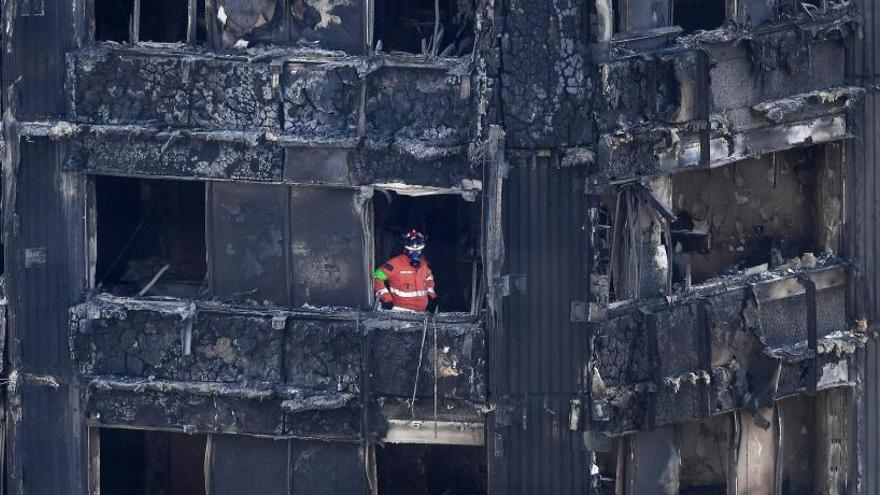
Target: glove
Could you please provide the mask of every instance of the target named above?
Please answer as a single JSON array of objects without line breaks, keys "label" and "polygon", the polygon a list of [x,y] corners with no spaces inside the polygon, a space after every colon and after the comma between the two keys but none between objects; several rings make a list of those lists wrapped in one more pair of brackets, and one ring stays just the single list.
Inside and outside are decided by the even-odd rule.
[{"label": "glove", "polygon": [[433,299],[429,300],[427,307],[427,311],[433,313],[437,309],[439,300],[435,298],[436,299]]},{"label": "glove", "polygon": [[394,305],[393,302],[382,302],[381,305],[384,310],[389,310],[393,309]]}]

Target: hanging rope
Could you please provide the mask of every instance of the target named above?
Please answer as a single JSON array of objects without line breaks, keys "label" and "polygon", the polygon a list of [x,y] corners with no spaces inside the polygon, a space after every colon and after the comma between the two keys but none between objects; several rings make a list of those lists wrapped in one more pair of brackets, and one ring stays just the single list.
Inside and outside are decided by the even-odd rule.
[{"label": "hanging rope", "polygon": [[428,324],[428,313],[426,313],[424,318],[423,331],[421,341],[418,365],[417,366],[415,381],[413,387],[413,391],[410,404],[411,418],[415,420],[414,408],[416,400],[417,389],[419,381],[420,371],[423,360],[423,355],[426,339]]},{"label": "hanging rope", "polygon": [[438,438],[438,384],[439,366],[438,343],[438,335],[435,314],[431,319],[433,327],[434,339],[434,378],[433,395],[434,402],[433,406],[434,424],[434,438]]}]

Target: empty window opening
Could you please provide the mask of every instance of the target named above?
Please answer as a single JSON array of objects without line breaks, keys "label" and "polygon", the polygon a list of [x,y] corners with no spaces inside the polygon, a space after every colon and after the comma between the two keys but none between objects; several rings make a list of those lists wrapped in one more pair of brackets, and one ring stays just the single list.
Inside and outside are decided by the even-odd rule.
[{"label": "empty window opening", "polygon": [[100,494],[105,495],[196,495],[205,493],[204,465],[207,436],[162,432],[122,429],[100,428],[99,436]]},{"label": "empty window opening", "polygon": [[591,483],[598,485],[599,493],[604,494],[614,494],[617,481],[616,477],[618,473],[617,466],[619,457],[618,450],[621,445],[621,438],[609,438],[608,443],[603,451],[596,451],[592,453],[592,464],[598,469],[598,473],[593,473],[591,477]]},{"label": "empty window opening", "polygon": [[164,42],[185,42],[187,39],[188,17],[189,6],[187,0],[152,0],[141,5],[140,31],[139,36],[141,41]]},{"label": "empty window opening", "polygon": [[724,24],[726,17],[726,5],[724,0],[674,0],[673,7],[673,24],[681,27],[685,34],[689,34],[701,30],[711,30],[719,27]]},{"label": "empty window opening", "polygon": [[194,297],[203,291],[206,272],[205,222],[205,183],[193,181],[155,180],[96,176],[95,181],[97,254],[95,276],[97,289],[123,295],[160,295],[180,297]]},{"label": "empty window opening", "polygon": [[[461,56],[471,52],[474,44],[474,0],[435,0],[405,0],[377,0],[374,9],[374,43],[381,43],[383,51],[396,51],[419,54],[447,56]],[[440,14],[438,19],[435,14],[435,9]]]},{"label": "empty window opening", "polygon": [[668,26],[670,18],[670,7],[669,0],[614,0],[612,4],[614,28],[616,33],[637,33]]},{"label": "empty window opening", "polygon": [[94,9],[95,39],[98,41],[107,41],[126,42],[130,41],[131,26],[134,0],[94,0]]},{"label": "empty window opening", "polygon": [[809,493],[826,493],[845,490],[848,484],[847,474],[852,461],[852,427],[853,389],[849,387],[837,387],[818,392],[815,396],[798,395],[781,400],[776,403],[777,420],[782,431],[778,465],[781,472],[776,475],[781,481],[781,494],[786,495]]},{"label": "empty window opening", "polygon": [[810,269],[837,263],[841,245],[843,186],[840,144],[826,144],[771,154],[708,170],[696,170],[660,177],[645,185],[634,183],[621,185],[605,196],[590,210],[593,263],[591,278],[591,302],[604,305],[609,302],[653,297],[728,277],[742,278],[769,271],[803,268]]},{"label": "empty window opening", "polygon": [[206,0],[189,0],[192,1],[196,1],[195,40],[189,40],[202,44],[207,41],[206,7]]},{"label": "empty window opening", "polygon": [[778,417],[784,432],[781,439],[779,468],[782,472],[779,475],[782,481],[782,494],[811,493],[816,493],[813,484],[813,474],[815,469],[814,456],[808,454],[820,449],[816,442],[821,439],[817,437],[816,422],[816,399],[802,395],[785,399],[777,402]]},{"label": "empty window opening", "polygon": [[678,427],[681,461],[679,495],[727,495],[727,476],[731,468],[730,439],[733,433],[733,415],[726,414],[713,417],[709,420],[686,423]]},{"label": "empty window opening", "polygon": [[838,160],[830,159],[831,148],[816,146],[811,148],[767,155],[720,168],[679,173],[672,177],[673,210],[677,219],[670,225],[674,280],[685,285],[701,283],[717,276],[750,274],[764,271],[803,267],[809,268],[835,259],[841,222],[841,175]]},{"label": "empty window opening", "polygon": [[410,495],[435,495],[458,494],[479,495],[488,493],[487,482],[487,463],[485,448],[468,446],[405,444],[387,444],[377,448],[377,469],[379,493],[383,495],[405,494]]},{"label": "empty window opening", "polygon": [[403,253],[402,235],[415,228],[427,236],[426,246],[423,253],[434,275],[439,312],[472,312],[473,294],[478,291],[477,284],[481,267],[479,252],[479,230],[480,208],[479,201],[467,201],[461,195],[441,194],[422,196],[408,196],[391,192],[377,192],[374,198],[375,226],[375,260],[378,267],[395,256]]}]

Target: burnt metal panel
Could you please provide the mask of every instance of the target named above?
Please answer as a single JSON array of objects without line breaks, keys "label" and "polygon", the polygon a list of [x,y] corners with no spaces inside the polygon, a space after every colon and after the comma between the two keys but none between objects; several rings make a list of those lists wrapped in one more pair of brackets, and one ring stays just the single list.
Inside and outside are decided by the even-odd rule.
[{"label": "burnt metal panel", "polygon": [[7,47],[3,59],[4,81],[4,100],[6,88],[13,87],[13,101],[17,118],[59,117],[66,112],[67,102],[65,88],[65,53],[73,46],[76,36],[73,8],[75,2],[60,2],[32,0],[28,2],[6,2],[4,6],[5,14],[16,13],[14,18],[5,20],[10,23],[3,40]]},{"label": "burnt metal panel", "polygon": [[679,493],[681,458],[679,434],[674,428],[668,427],[630,436],[625,439],[628,451],[626,455],[619,458],[625,458],[625,480],[617,480],[624,485],[620,493],[628,495],[651,494],[668,494]]},{"label": "burnt metal panel", "polygon": [[10,279],[10,308],[14,314],[10,331],[11,337],[21,342],[20,356],[15,356],[13,366],[20,366],[27,370],[48,371],[54,369],[66,370],[70,363],[67,336],[67,308],[76,301],[85,285],[84,271],[85,267],[82,233],[86,229],[80,212],[84,211],[84,179],[61,171],[61,144],[42,139],[22,142],[15,206],[19,231],[15,239],[13,261],[6,266],[15,267]]},{"label": "burnt metal panel", "polygon": [[349,168],[355,159],[353,150],[349,149],[319,148],[285,147],[284,152],[285,167],[284,172],[284,179],[293,183],[312,184],[339,185],[343,186],[352,185],[349,173]]},{"label": "burnt metal panel", "polygon": [[589,258],[586,240],[586,196],[578,188],[584,182],[584,170],[579,167],[559,167],[554,156],[527,158],[513,162],[503,200],[505,261],[501,271],[511,277],[525,277],[525,283],[511,290],[505,301],[503,319],[506,340],[504,348],[489,353],[495,355],[500,353],[509,377],[492,386],[497,394],[527,394],[540,393],[577,394],[582,388],[581,378],[587,350],[586,323],[571,322],[571,303],[587,299],[585,260]]},{"label": "burnt metal panel", "polygon": [[[855,111],[854,116],[862,132],[861,138],[850,143],[853,160],[847,164],[847,176],[854,179],[847,182],[847,213],[846,252],[862,272],[851,282],[848,296],[848,307],[851,317],[862,318],[876,331],[876,323],[880,315],[880,259],[877,255],[878,247],[879,212],[880,176],[877,169],[880,162],[880,101],[876,89],[880,79],[880,10],[875,2],[865,0],[857,2],[864,18],[863,37],[851,46],[849,75],[852,81],[867,88],[862,107]],[[880,493],[880,395],[880,342],[872,338],[867,343],[859,371],[863,378],[860,390],[864,397],[856,396],[855,407],[857,418],[855,427],[857,442],[856,459],[861,493]]]},{"label": "burnt metal panel", "polygon": [[411,153],[426,150],[426,146],[418,146],[413,150],[388,145],[364,146],[360,160],[356,162],[353,172],[355,184],[389,183],[400,182],[407,184],[440,187],[462,187],[463,182],[479,178],[480,171],[474,169],[463,150],[459,153],[445,154],[438,156],[433,155],[425,157]]},{"label": "burnt metal panel", "polygon": [[[807,315],[808,309],[805,294],[775,300],[761,305],[761,321],[767,345],[771,348],[777,348],[807,341],[808,335]],[[832,333],[846,330],[847,326],[845,314],[845,286],[839,286],[818,291],[816,295],[817,337],[822,337]]]},{"label": "burnt metal panel", "polygon": [[509,495],[558,494],[586,494],[589,481],[590,457],[583,442],[582,433],[569,430],[570,400],[564,396],[548,394],[543,396],[530,396],[506,405],[504,411],[494,413],[495,418],[487,440],[487,452],[490,462],[489,493]]},{"label": "burnt metal panel", "polygon": [[215,495],[226,495],[250,493],[269,495],[288,495],[288,459],[289,441],[282,441],[235,435],[214,435],[211,440],[210,460],[211,464],[210,494]]},{"label": "burnt metal panel", "polygon": [[366,471],[360,445],[352,443],[293,440],[291,464],[292,468],[291,493],[315,495],[364,494],[368,493],[368,485],[365,475]]},{"label": "burnt metal panel", "polygon": [[209,190],[210,273],[214,295],[219,298],[242,298],[261,302],[268,301],[281,305],[289,305],[289,254],[286,247],[289,234],[289,190],[286,186],[227,182],[211,182]]},{"label": "burnt metal panel", "polygon": [[62,493],[85,493],[85,475],[80,471],[86,465],[79,448],[83,441],[83,429],[74,426],[81,423],[78,411],[70,406],[71,386],[65,385],[48,386],[44,383],[39,385],[24,383],[16,395],[17,418],[13,417],[13,438],[8,446],[12,461],[8,481],[9,493],[31,493],[35,494]]},{"label": "burnt metal panel", "polygon": [[357,190],[300,186],[293,186],[291,190],[291,240],[290,244],[293,279],[291,291],[293,305],[365,307],[368,303],[366,254],[363,225],[364,215]]},{"label": "burnt metal panel", "polygon": [[499,405],[490,416],[490,429],[487,443],[490,460],[490,489],[492,493],[516,494],[539,493],[547,494],[584,493],[589,477],[589,460],[581,436],[570,429],[570,412],[582,389],[585,361],[589,353],[587,323],[571,321],[572,302],[587,301],[587,290],[589,249],[586,239],[586,197],[583,192],[584,170],[579,167],[563,167],[552,154],[513,160],[503,187],[502,223],[505,252],[502,273],[512,279],[522,279],[524,283],[510,285],[508,296],[502,298],[501,324],[489,336],[489,355],[492,361],[489,386],[490,400]]},{"label": "burnt metal panel", "polygon": [[[162,384],[152,388],[146,387],[145,380],[129,382],[130,386],[123,390],[111,388],[102,384],[92,387],[84,410],[94,426],[124,426],[138,428],[180,428],[187,427],[206,432],[215,431],[269,435],[284,435],[284,419],[278,399],[255,400],[243,397],[219,395],[212,392],[202,393],[184,385],[176,387],[166,387]],[[165,388],[176,388],[173,390],[161,390]]]}]

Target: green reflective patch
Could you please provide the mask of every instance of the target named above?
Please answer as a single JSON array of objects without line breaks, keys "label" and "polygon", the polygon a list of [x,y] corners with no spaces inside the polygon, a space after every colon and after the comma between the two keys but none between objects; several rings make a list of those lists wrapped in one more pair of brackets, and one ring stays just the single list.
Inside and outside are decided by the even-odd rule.
[{"label": "green reflective patch", "polygon": [[382,281],[386,281],[388,280],[388,276],[379,268],[377,268],[374,272],[374,277]]}]

